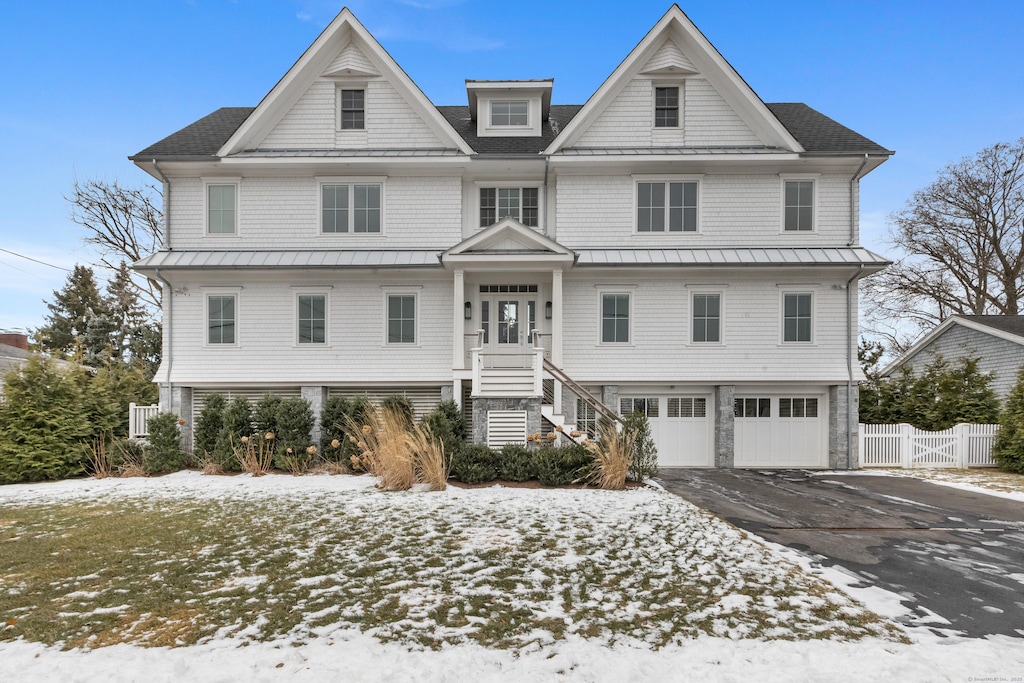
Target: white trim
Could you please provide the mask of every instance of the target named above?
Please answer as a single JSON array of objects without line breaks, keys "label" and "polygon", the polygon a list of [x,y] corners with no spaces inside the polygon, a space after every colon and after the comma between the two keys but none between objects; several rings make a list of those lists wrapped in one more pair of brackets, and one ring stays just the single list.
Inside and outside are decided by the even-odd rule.
[{"label": "white trim", "polygon": [[[225,348],[239,348],[241,339],[240,327],[241,313],[241,287],[199,287],[203,294],[203,325],[202,329],[203,347],[208,349]],[[234,341],[230,343],[211,343],[209,339],[209,326],[210,320],[209,301],[211,296],[223,297],[230,296],[234,298]]]},{"label": "white trim", "polygon": [[[368,127],[368,87],[366,78],[361,80],[349,81],[342,80],[335,83],[335,133],[345,136],[354,135],[363,136],[367,133]],[[342,90],[361,90],[363,93],[363,128],[356,128],[346,129],[342,127]]]},{"label": "white trim", "polygon": [[[650,126],[653,131],[663,130],[670,131],[681,131],[684,127],[684,105],[685,79],[681,78],[673,79],[660,79],[656,78],[651,80],[651,115]],[[676,88],[677,92],[677,126],[657,126],[656,114],[657,110],[657,99],[656,90],[659,88]]]},{"label": "white trim", "polygon": [[[703,234],[702,227],[703,191],[703,174],[692,174],[674,175],[658,174],[654,175],[642,174],[632,174],[633,185],[632,233],[634,237],[639,236],[644,238],[653,237],[664,237],[691,236]],[[668,183],[695,183],[697,195],[696,214],[696,231],[673,231],[669,230],[669,216],[668,212],[669,194]],[[658,183],[666,184],[665,201],[665,219],[664,230],[658,231],[638,231],[638,225],[639,183]]]},{"label": "white trim", "polygon": [[[802,173],[796,174],[786,173],[779,174],[780,182],[780,202],[779,215],[780,219],[779,230],[780,235],[813,235],[819,233],[819,188],[821,173]],[[812,230],[786,230],[785,216],[786,210],[786,183],[792,181],[810,181],[812,185]]]},{"label": "white trim", "polygon": [[[610,285],[606,286],[597,286],[597,345],[602,347],[623,348],[630,348],[635,346],[635,321],[636,315],[633,290],[637,286],[621,285]],[[604,341],[603,334],[603,304],[604,296],[623,295],[627,297],[628,303],[628,338],[625,342],[613,341]]]},{"label": "white trim", "polygon": [[[713,287],[695,287],[689,291],[688,303],[690,308],[686,317],[687,325],[686,344],[695,348],[725,347],[725,330],[726,308],[725,293],[721,288]],[[694,325],[694,315],[695,311],[694,298],[698,295],[717,295],[719,299],[719,341],[697,341],[693,339]]]},{"label": "white trim", "polygon": [[[387,176],[316,176],[317,186],[316,200],[317,210],[317,235],[322,238],[339,238],[382,237],[386,235]],[[354,189],[355,185],[380,185],[380,230],[376,232],[355,232],[355,206]],[[325,232],[323,228],[323,187],[343,184],[348,187],[348,221],[347,230],[343,232]]]},{"label": "white trim", "polygon": [[[482,137],[538,137],[542,135],[542,92],[541,88],[534,88],[534,92],[509,90],[496,90],[477,93],[477,109],[475,113],[477,120],[477,136]],[[527,125],[493,125],[492,120],[492,113],[491,106],[493,102],[527,102]]]},{"label": "white trim", "polygon": [[[322,349],[331,347],[331,298],[330,294],[331,286],[325,287],[293,287],[293,347],[301,349]],[[324,342],[320,343],[313,342],[307,343],[302,343],[299,338],[299,296],[324,296]]]},{"label": "white trim", "polygon": [[[203,214],[202,219],[204,228],[203,232],[204,237],[217,238],[235,238],[241,234],[240,196],[241,192],[241,177],[201,177],[200,179],[203,183]],[[230,233],[210,233],[209,204],[209,191],[212,186],[232,186],[234,190],[234,231]]]},{"label": "white trim", "polygon": [[[506,180],[502,181],[493,181],[480,180],[472,182],[474,189],[471,203],[472,219],[470,234],[475,233],[501,222],[506,216],[496,216],[496,222],[488,225],[480,225],[481,204],[480,197],[481,190],[491,188],[503,189],[516,188],[520,190],[520,215],[512,218],[531,230],[538,231],[546,234],[543,185],[542,181],[527,182]],[[522,192],[523,188],[532,189],[537,189],[538,193],[537,211],[538,215],[538,226],[529,226],[522,222]]]},{"label": "white trim", "polygon": [[[816,328],[818,320],[817,307],[817,297],[813,287],[806,285],[778,285],[779,293],[779,313],[778,317],[779,325],[778,337],[780,346],[791,347],[805,347],[817,345]],[[785,341],[785,297],[789,294],[805,294],[811,296],[810,341]]]},{"label": "white trim", "polygon": [[[390,348],[398,348],[419,349],[421,345],[421,321],[419,293],[423,286],[405,286],[381,285],[383,296],[383,346]],[[413,343],[403,342],[389,342],[389,302],[391,296],[412,296],[414,300],[414,339]]]}]

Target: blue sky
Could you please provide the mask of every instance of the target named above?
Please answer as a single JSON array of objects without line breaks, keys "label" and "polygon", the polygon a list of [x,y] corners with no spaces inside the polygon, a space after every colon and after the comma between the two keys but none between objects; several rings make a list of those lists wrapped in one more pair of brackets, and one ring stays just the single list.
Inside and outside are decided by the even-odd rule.
[{"label": "blue sky", "polygon": [[[67,219],[66,195],[74,179],[98,178],[140,185],[150,179],[125,158],[221,106],[255,106],[345,4],[329,0],[100,0],[3,2],[0,27],[0,248],[66,268],[94,260],[82,244],[83,231]],[[943,166],[999,141],[1012,141],[1024,135],[1024,53],[1019,46],[1024,4],[1015,0],[963,2],[891,0],[773,2],[692,0],[679,5],[766,102],[802,101],[898,153],[862,182],[862,244],[885,254],[885,217],[932,180]],[[466,0],[355,0],[347,4],[435,104],[465,104],[465,78],[555,78],[554,103],[583,103],[671,5],[665,0],[500,3]],[[62,287],[67,273],[0,252],[0,330],[41,326],[52,290]]]}]

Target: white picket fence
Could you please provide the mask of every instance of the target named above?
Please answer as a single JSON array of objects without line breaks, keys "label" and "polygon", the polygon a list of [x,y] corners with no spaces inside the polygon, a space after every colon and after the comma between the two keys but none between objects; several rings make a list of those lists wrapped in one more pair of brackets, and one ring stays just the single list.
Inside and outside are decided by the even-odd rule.
[{"label": "white picket fence", "polygon": [[138,405],[134,403],[129,403],[129,438],[136,439],[144,438],[148,436],[148,420],[159,413],[159,405]]},{"label": "white picket fence", "polygon": [[995,467],[995,463],[991,456],[992,445],[998,424],[959,424],[947,430],[932,432],[918,429],[909,424],[859,424],[859,452],[862,467],[901,467],[905,468],[926,467],[944,468]]}]

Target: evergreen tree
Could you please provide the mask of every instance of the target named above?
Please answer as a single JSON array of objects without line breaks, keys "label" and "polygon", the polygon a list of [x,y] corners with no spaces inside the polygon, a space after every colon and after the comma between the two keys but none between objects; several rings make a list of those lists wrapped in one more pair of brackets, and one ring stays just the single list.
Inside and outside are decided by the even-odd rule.
[{"label": "evergreen tree", "polygon": [[1019,473],[1024,473],[1024,368],[1020,369],[1016,383],[1008,396],[999,421],[1000,426],[993,443],[992,454],[993,458],[1002,469]]},{"label": "evergreen tree", "polygon": [[70,358],[77,356],[89,364],[100,364],[101,360],[110,356],[110,341],[108,333],[111,323],[101,320],[109,314],[106,302],[100,294],[92,268],[76,265],[63,290],[54,292],[54,300],[46,305],[50,312],[43,327],[34,331],[35,340],[40,348],[57,357]]}]

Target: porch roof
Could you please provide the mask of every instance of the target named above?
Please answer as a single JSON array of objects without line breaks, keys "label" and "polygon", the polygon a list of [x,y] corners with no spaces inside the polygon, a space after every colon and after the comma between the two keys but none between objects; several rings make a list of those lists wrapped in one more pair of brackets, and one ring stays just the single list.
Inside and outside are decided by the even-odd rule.
[{"label": "porch roof", "polygon": [[221,250],[214,251],[174,250],[158,252],[143,259],[134,264],[134,269],[143,273],[157,269],[180,270],[209,269],[321,268],[353,267],[380,268],[441,267],[437,250],[281,250],[267,251],[259,250],[243,251]]},{"label": "porch roof", "polygon": [[828,247],[822,248],[701,248],[679,249],[585,249],[577,250],[576,267],[653,266],[651,267],[808,267],[831,266],[852,267],[865,266],[866,274],[879,271],[890,263],[887,259],[862,247]]}]

